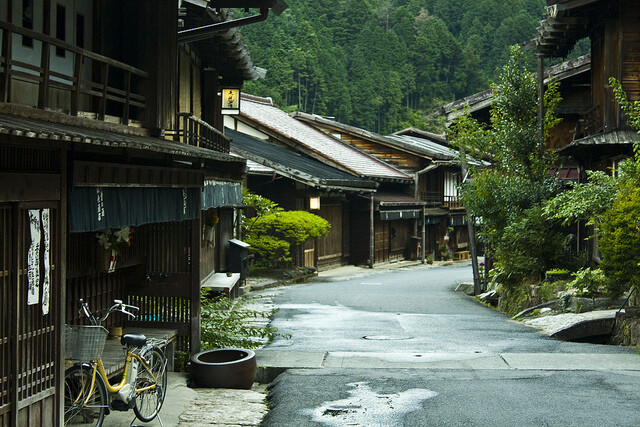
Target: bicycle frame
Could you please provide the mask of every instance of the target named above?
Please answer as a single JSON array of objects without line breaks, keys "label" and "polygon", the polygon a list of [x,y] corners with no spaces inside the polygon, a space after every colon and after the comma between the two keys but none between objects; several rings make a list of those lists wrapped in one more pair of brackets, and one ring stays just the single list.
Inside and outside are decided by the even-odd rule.
[{"label": "bicycle frame", "polygon": [[127,384],[129,368],[133,358],[137,359],[138,362],[141,363],[143,369],[147,371],[153,379],[153,383],[149,386],[135,389],[136,394],[142,392],[155,388],[157,380],[151,371],[150,367],[146,363],[139,355],[128,350],[122,378],[119,384],[111,385],[108,380],[108,376],[103,365],[102,360],[98,360],[96,364],[96,368],[103,379],[107,388],[107,391],[111,394],[117,393]]},{"label": "bicycle frame", "polygon": [[[123,375],[120,383],[113,385],[109,382],[108,377],[101,359],[91,363],[92,370],[90,391],[82,405],[87,405],[93,393],[96,375],[100,375],[102,378],[109,394],[114,394],[119,392],[127,384],[129,367],[135,357],[142,366],[142,368],[148,372],[154,382],[150,385],[145,387],[135,389],[136,394],[152,389],[156,388],[157,380],[150,368],[142,358],[137,353],[127,350],[126,358]],[[80,394],[74,403],[77,403],[81,396]]]}]

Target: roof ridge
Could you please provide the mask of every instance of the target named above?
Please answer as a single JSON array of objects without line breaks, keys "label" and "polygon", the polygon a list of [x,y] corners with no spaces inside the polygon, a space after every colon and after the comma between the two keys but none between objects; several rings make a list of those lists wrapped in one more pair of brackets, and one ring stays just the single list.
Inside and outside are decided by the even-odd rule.
[{"label": "roof ridge", "polygon": [[261,97],[254,95],[246,93],[241,93],[241,99],[247,100],[249,101],[258,103],[270,106],[274,106],[273,99],[270,97]]}]

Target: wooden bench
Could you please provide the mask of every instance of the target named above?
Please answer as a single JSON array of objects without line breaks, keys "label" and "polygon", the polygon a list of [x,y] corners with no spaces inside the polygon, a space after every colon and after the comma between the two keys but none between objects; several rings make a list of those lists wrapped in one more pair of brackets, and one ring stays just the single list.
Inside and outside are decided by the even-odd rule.
[{"label": "wooden bench", "polygon": [[201,283],[201,291],[206,290],[225,293],[230,299],[239,296],[239,288],[238,284],[240,281],[240,273],[218,273],[212,273]]},{"label": "wooden bench", "polygon": [[454,251],[453,258],[455,260],[463,260],[470,259],[470,251],[456,251],[455,253]]},{"label": "wooden bench", "polygon": [[[142,334],[149,338],[153,338],[165,340],[166,344],[162,348],[167,359],[167,371],[174,371],[175,345],[175,341],[178,334],[178,330],[140,327],[128,327],[123,329],[123,334]],[[119,374],[123,370],[125,362],[125,353],[120,342],[120,338],[113,338],[109,337],[106,341],[102,357],[105,370],[110,378]]]}]

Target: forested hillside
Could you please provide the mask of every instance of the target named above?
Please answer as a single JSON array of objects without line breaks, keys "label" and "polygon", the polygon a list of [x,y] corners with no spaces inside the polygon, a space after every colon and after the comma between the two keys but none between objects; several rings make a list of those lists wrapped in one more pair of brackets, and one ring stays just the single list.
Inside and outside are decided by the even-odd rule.
[{"label": "forested hillside", "polygon": [[280,108],[335,117],[339,121],[382,133],[388,133],[410,126],[434,129],[427,116],[434,107],[487,88],[496,73],[496,69],[506,62],[509,45],[531,40],[541,19],[545,0],[287,0],[289,7],[279,18],[271,15],[267,21],[241,29],[255,64],[268,70],[265,80],[246,83],[243,91],[262,96],[270,96]]}]

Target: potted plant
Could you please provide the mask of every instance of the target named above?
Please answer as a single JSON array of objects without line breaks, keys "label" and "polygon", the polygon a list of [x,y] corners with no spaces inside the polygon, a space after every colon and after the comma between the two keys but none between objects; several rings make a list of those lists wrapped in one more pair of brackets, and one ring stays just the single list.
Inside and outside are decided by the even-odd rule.
[{"label": "potted plant", "polygon": [[447,255],[448,253],[448,249],[449,249],[447,244],[443,244],[439,246],[438,249],[442,258],[444,259]]},{"label": "potted plant", "polygon": [[215,244],[215,227],[219,221],[219,218],[215,210],[209,210],[205,212],[204,221],[204,230],[203,237],[206,242],[209,248],[213,248]]},{"label": "potted plant", "polygon": [[431,254],[427,256],[426,259],[427,264],[433,264],[433,254],[432,256]]},{"label": "potted plant", "polygon": [[[106,251],[106,254],[102,253],[98,255],[99,270],[105,270],[109,273],[114,273],[121,250],[122,244],[131,245],[131,240],[133,232],[133,228],[129,226],[128,227],[124,227],[119,230],[106,229],[96,234],[100,247]],[[106,265],[103,264],[106,256],[107,261]]]}]

